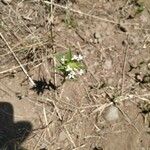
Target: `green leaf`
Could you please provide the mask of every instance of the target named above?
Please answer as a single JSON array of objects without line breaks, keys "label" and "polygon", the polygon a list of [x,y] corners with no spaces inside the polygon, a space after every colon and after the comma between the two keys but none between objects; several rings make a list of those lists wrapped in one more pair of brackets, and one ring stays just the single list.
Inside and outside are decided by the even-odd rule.
[{"label": "green leaf", "polygon": [[58,69],[56,70],[63,72],[64,74],[65,70],[65,66],[61,65],[55,68]]},{"label": "green leaf", "polygon": [[72,58],[72,52],[70,48],[69,49],[68,51],[65,55],[66,60],[67,58],[67,62],[70,62]]},{"label": "green leaf", "polygon": [[71,60],[72,58],[72,52],[70,48],[69,48],[68,52],[63,53],[59,53],[55,55],[55,57],[59,62],[60,63],[63,65],[61,60],[64,56],[66,60],[66,63],[68,63],[73,60]]},{"label": "green leaf", "polygon": [[60,54],[56,54],[55,57],[61,64],[61,59],[63,55],[59,53]]}]

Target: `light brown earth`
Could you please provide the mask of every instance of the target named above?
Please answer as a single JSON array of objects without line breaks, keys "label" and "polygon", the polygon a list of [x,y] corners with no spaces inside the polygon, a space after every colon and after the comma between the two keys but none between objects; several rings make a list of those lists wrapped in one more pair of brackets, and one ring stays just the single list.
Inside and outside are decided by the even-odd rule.
[{"label": "light brown earth", "polygon": [[[34,0],[12,0],[10,4],[5,4],[0,0],[0,98],[0,102],[7,102],[13,105],[14,113],[14,121],[29,121],[32,125],[32,129],[29,134],[21,145],[24,149],[31,150],[131,150],[150,150],[150,0],[90,0],[55,0],[52,7],[52,1]],[[56,53],[67,51],[70,47],[74,54],[78,52],[84,56],[84,60],[88,72],[76,81],[66,81],[62,85],[61,78],[58,74],[54,74],[54,70],[56,63],[53,57]],[[41,81],[42,83],[51,81],[57,88],[48,90],[43,86],[39,92],[37,88],[33,90],[31,84],[12,54],[12,50],[34,82]],[[14,145],[17,145],[17,139],[14,139]]]}]

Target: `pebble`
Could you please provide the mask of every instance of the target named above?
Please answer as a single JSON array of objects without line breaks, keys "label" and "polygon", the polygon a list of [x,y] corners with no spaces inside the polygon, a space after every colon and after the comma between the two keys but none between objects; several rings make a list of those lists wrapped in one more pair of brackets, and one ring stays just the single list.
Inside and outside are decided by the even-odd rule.
[{"label": "pebble", "polygon": [[108,70],[112,68],[112,60],[111,59],[107,59],[104,64],[104,69],[107,69]]},{"label": "pebble", "polygon": [[137,81],[138,82],[142,82],[144,77],[144,76],[141,72],[136,74],[135,73],[135,78]]},{"label": "pebble", "polygon": [[115,121],[119,119],[119,112],[118,108],[114,106],[110,106],[106,113],[106,116],[105,117],[107,121]]},{"label": "pebble", "polygon": [[99,43],[99,40],[97,39],[93,39],[93,43],[95,44]]},{"label": "pebble", "polygon": [[99,32],[95,32],[94,35],[95,40],[96,39],[100,39],[101,37],[100,33]]},{"label": "pebble", "polygon": [[150,71],[150,61],[147,65],[147,67]]},{"label": "pebble", "polygon": [[146,49],[147,47],[146,43],[145,45],[144,43],[143,48]]},{"label": "pebble", "polygon": [[5,4],[9,4],[13,1],[11,0],[3,0],[1,1]]},{"label": "pebble", "polygon": [[147,75],[143,77],[143,82],[146,83],[150,83],[150,76],[148,75]]},{"label": "pebble", "polygon": [[140,53],[139,49],[138,51],[137,49],[134,53],[135,55],[139,55]]},{"label": "pebble", "polygon": [[66,138],[66,133],[63,131],[62,131],[59,136],[59,141],[64,141]]}]

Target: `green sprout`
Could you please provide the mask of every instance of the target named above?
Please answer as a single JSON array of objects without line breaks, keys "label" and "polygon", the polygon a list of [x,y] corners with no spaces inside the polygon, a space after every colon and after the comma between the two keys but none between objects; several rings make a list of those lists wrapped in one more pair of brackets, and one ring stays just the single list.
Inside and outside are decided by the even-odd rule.
[{"label": "green sprout", "polygon": [[58,61],[59,65],[58,63],[57,70],[60,71],[62,74],[63,72],[64,77],[68,79],[76,79],[78,75],[79,76],[80,76],[84,74],[85,72],[85,66],[83,62],[83,56],[81,54],[75,55],[74,56],[69,48],[69,51],[65,53],[57,55],[56,57]]},{"label": "green sprout", "polygon": [[64,17],[63,22],[65,23],[66,27],[71,28],[75,28],[79,25],[78,24],[73,15],[74,14],[71,14],[69,10],[67,10],[65,15],[65,19]]},{"label": "green sprout", "polygon": [[138,14],[144,11],[144,7],[143,3],[138,3],[136,11],[137,15]]},{"label": "green sprout", "polygon": [[71,16],[67,16],[67,14],[64,20],[65,23],[68,28],[76,28],[77,27],[77,23],[75,19]]}]

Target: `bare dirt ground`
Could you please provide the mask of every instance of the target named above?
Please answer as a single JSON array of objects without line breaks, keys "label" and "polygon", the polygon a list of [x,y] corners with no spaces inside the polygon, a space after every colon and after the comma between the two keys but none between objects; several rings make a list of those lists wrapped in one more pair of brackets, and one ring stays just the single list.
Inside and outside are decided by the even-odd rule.
[{"label": "bare dirt ground", "polygon": [[[13,106],[14,114],[14,122],[23,121],[27,121],[31,123],[32,127],[25,140],[20,142],[14,136],[13,141],[13,147],[17,145],[17,149],[38,150],[150,150],[150,0],[87,0],[46,0],[12,0],[10,3],[4,2],[8,0],[0,0],[0,102],[8,102]],[[63,52],[68,50],[69,47],[74,53],[78,52],[83,55],[87,70],[86,74],[76,81],[65,81],[62,85],[60,76],[54,73],[56,62],[54,58],[55,53]],[[32,79],[37,86],[32,87]],[[9,144],[10,141],[5,141],[5,145]],[[3,124],[0,117],[0,124]],[[29,81],[28,74],[31,78]]]}]

